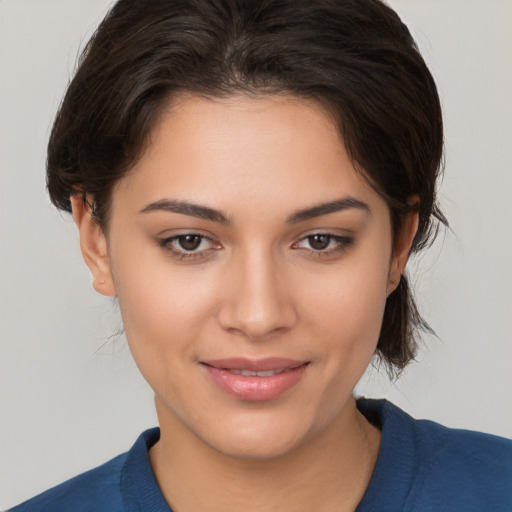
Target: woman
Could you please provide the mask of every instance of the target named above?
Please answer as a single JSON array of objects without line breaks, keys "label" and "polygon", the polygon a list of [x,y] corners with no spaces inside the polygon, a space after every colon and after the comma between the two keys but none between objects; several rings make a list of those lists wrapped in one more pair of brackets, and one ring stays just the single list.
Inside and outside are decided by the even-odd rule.
[{"label": "woman", "polygon": [[510,506],[511,442],[482,434],[453,431],[432,423],[415,421],[390,403],[353,399],[352,391],[376,351],[394,372],[403,368],[415,354],[414,328],[426,327],[416,310],[404,272],[408,256],[428,245],[437,221],[446,222],[436,203],[435,186],[440,167],[443,135],[440,107],[435,85],[407,30],[393,11],[377,1],[312,2],[166,1],[137,2],[122,0],[115,5],[90,42],[55,122],[48,149],[48,188],[54,205],[73,213],[85,259],[99,294],[117,297],[130,349],[140,370],[153,389],[160,428],[145,432],[127,454],[29,501],[18,510],[278,510],[507,510]]}]

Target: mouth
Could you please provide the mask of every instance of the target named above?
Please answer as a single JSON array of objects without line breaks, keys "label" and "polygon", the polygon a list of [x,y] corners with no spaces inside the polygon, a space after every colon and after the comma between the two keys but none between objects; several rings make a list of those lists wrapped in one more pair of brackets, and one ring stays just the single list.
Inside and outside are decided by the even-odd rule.
[{"label": "mouth", "polygon": [[235,369],[225,369],[229,371],[234,374],[249,377],[269,377],[280,374],[288,370],[286,369],[279,369],[264,371],[239,370]]},{"label": "mouth", "polygon": [[310,362],[279,358],[269,358],[254,360],[243,358],[232,358],[230,359],[203,361],[201,365],[219,390],[237,399],[248,401],[256,401],[260,402],[275,399],[296,385],[303,377]]}]

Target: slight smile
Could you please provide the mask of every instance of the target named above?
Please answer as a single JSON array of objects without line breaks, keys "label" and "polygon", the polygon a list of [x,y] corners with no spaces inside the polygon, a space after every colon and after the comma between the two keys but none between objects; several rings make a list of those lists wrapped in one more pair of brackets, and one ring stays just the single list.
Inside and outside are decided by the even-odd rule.
[{"label": "slight smile", "polygon": [[222,391],[237,399],[249,401],[268,401],[276,398],[291,388],[300,381],[309,365],[309,361],[300,361],[283,358],[269,358],[254,360],[243,358],[229,358],[231,359],[212,360],[201,362],[202,366],[213,381]]}]

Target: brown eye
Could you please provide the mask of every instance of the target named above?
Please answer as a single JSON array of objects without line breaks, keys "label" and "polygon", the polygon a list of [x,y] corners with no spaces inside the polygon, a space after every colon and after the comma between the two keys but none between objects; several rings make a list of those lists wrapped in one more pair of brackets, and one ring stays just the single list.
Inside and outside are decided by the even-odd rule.
[{"label": "brown eye", "polygon": [[331,236],[322,234],[316,234],[307,237],[310,247],[315,250],[324,250],[328,248],[331,241]]},{"label": "brown eye", "polygon": [[318,256],[332,256],[336,253],[339,253],[344,251],[353,245],[355,241],[353,237],[336,235],[331,233],[314,233],[303,238],[294,244],[292,248],[301,249]]},{"label": "brown eye", "polygon": [[221,249],[221,245],[207,236],[194,233],[186,233],[163,239],[159,241],[159,246],[173,257],[181,261],[182,260],[203,259],[212,256],[212,252]]},{"label": "brown eye", "polygon": [[181,249],[188,251],[193,251],[197,249],[200,245],[202,241],[203,237],[198,235],[185,235],[177,237],[177,241]]}]

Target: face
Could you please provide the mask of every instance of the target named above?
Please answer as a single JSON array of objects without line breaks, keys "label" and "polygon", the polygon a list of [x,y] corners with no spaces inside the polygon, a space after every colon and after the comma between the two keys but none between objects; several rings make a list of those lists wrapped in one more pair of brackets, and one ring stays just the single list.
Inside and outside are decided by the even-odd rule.
[{"label": "face", "polygon": [[285,454],[343,421],[354,387],[375,351],[387,293],[393,290],[405,261],[401,253],[393,250],[389,211],[385,202],[354,169],[335,126],[320,107],[291,98],[236,98],[212,100],[184,96],[166,112],[153,132],[149,148],[132,172],[117,184],[113,194],[108,241],[99,230],[81,227],[82,241],[92,271],[98,292],[117,295],[130,348],[142,373],[155,392],[162,433],[166,428],[184,433],[219,452],[236,457],[267,458]]}]

